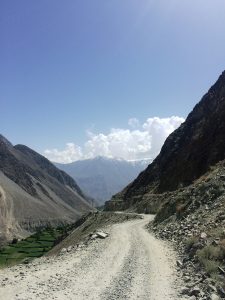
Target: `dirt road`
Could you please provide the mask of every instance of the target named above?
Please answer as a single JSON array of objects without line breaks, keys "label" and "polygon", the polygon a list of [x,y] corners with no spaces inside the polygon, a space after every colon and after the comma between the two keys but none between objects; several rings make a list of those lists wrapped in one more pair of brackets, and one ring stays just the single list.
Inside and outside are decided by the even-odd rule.
[{"label": "dirt road", "polygon": [[22,265],[6,270],[0,272],[0,299],[9,300],[53,299],[94,300],[135,299],[146,300],[172,300],[181,299],[176,294],[175,283],[176,279],[174,266],[176,259],[172,250],[168,248],[165,243],[156,239],[143,228],[154,217],[146,215],[144,219],[113,225],[110,230],[110,236],[104,240],[95,240],[88,247],[65,254],[56,258],[47,259],[43,258],[27,266]]}]

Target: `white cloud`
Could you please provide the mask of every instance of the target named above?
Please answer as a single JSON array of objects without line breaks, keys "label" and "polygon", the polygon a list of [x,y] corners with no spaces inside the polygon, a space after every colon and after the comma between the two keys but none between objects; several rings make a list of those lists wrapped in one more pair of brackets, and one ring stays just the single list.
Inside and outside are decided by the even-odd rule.
[{"label": "white cloud", "polygon": [[44,151],[44,155],[49,159],[52,161],[59,163],[70,163],[76,160],[84,159],[83,158],[83,156],[81,147],[78,146],[73,143],[67,143],[65,149],[61,151],[57,149],[50,149],[52,150],[47,149]]},{"label": "white cloud", "polygon": [[173,116],[169,118],[158,118],[160,117],[148,118],[146,121],[143,125],[143,130],[147,131],[152,137],[152,141],[151,154],[153,158],[155,158],[159,152],[167,137],[184,122],[184,119],[180,117],[174,116]]},{"label": "white cloud", "polygon": [[[168,118],[162,118],[156,117],[152,118],[148,118],[142,126],[140,125],[139,121],[135,118],[130,119],[128,123],[132,128],[128,129],[112,128],[108,134],[99,133],[95,134],[89,131],[87,133],[87,142],[81,147],[73,143],[67,143],[65,149],[61,151],[57,149],[47,150],[44,151],[44,155],[49,159],[56,162],[67,163],[82,159],[92,158],[97,156],[116,157],[122,158],[128,160],[147,158],[155,158],[159,152],[167,136],[180,126],[180,125],[185,119],[175,116]],[[139,129],[134,129],[138,127],[139,125]]]},{"label": "white cloud", "polygon": [[84,147],[84,152],[87,156],[94,157],[99,155],[109,157],[120,157],[126,159],[133,159],[137,156],[146,156],[148,151],[151,147],[151,136],[145,131],[134,130],[124,129],[111,129],[110,133],[106,135],[102,134],[93,135],[90,140],[87,141]]},{"label": "white cloud", "polygon": [[136,128],[140,126],[139,120],[136,118],[130,118],[128,121],[128,125],[133,128]]}]

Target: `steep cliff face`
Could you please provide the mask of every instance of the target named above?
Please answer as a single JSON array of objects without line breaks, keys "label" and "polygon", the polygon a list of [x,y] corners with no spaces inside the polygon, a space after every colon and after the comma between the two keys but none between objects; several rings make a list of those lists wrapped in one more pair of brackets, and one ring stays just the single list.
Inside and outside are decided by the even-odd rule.
[{"label": "steep cliff face", "polygon": [[224,71],[215,84],[195,107],[186,120],[179,128],[168,137],[159,155],[147,169],[139,175],[137,179],[119,194],[114,196],[108,207],[112,208],[116,200],[123,201],[123,206],[127,208],[137,202],[147,198],[151,201],[153,194],[159,194],[170,191],[173,191],[181,187],[189,185],[202,175],[209,170],[209,168],[225,158],[225,73]]},{"label": "steep cliff face", "polygon": [[0,238],[9,238],[25,230],[30,230],[50,224],[56,224],[74,221],[84,213],[90,210],[90,204],[74,180],[64,172],[58,169],[45,158],[34,151],[25,146],[21,145],[14,146],[2,136],[0,136],[0,221]]}]

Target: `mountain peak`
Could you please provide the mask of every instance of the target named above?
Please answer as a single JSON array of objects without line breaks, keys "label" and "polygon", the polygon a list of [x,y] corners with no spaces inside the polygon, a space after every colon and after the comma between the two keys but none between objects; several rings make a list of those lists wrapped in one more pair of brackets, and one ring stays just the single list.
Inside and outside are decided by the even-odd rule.
[{"label": "mountain peak", "polygon": [[4,136],[0,134],[0,144],[4,144],[5,145],[8,147],[13,147],[13,146]]}]

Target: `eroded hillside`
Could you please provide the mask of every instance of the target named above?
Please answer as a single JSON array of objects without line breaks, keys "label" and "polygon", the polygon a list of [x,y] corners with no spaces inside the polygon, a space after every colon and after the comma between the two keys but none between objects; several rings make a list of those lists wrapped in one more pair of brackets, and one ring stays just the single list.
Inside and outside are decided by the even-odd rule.
[{"label": "eroded hillside", "polygon": [[28,231],[48,225],[57,225],[63,223],[73,222],[78,219],[81,215],[91,209],[90,204],[74,180],[64,172],[58,169],[45,158],[34,151],[25,146],[21,145],[14,146],[2,136],[0,136],[0,208],[0,224],[1,240],[14,238],[13,236],[23,235]]}]

